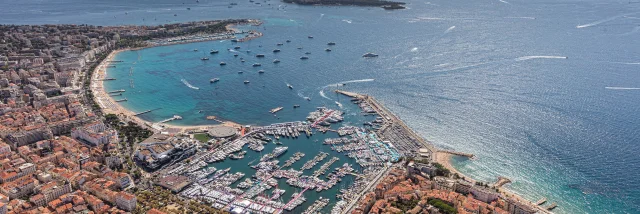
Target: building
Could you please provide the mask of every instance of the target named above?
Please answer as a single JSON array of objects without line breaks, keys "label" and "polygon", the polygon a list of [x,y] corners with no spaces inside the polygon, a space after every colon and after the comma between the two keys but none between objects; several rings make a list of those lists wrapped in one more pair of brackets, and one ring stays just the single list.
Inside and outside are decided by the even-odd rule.
[{"label": "building", "polygon": [[481,186],[475,185],[470,189],[470,193],[474,196],[474,198],[480,201],[482,201],[486,203],[489,203],[498,199],[499,195],[499,193],[494,189],[489,188]]},{"label": "building", "polygon": [[537,213],[536,209],[528,205],[518,201],[512,198],[509,198],[507,201],[508,205],[506,210],[507,210],[509,214],[533,214]]},{"label": "building", "polygon": [[12,182],[4,183],[1,188],[2,192],[6,195],[11,199],[22,198],[20,197],[26,196],[32,193],[38,183],[38,181],[30,177],[24,177],[19,179]]},{"label": "building", "polygon": [[471,183],[463,180],[457,180],[454,189],[455,187],[455,192],[457,192],[465,195],[469,194],[471,189],[474,186]]},{"label": "building", "polygon": [[116,143],[118,140],[118,136],[117,131],[112,129],[108,129],[100,120],[96,122],[92,123],[72,129],[71,134],[73,138],[79,139],[87,143],[92,146],[105,145],[103,144]]},{"label": "building", "polygon": [[130,176],[126,173],[110,171],[103,174],[104,178],[114,182],[118,188],[126,188],[130,186],[133,182]]},{"label": "building", "polygon": [[38,194],[30,198],[30,201],[39,206],[42,206],[52,201],[65,194],[72,192],[72,188],[70,183],[66,182],[65,183],[61,183],[54,181],[45,184],[37,188]]},{"label": "building", "polygon": [[11,182],[23,177],[29,175],[33,174],[36,170],[36,168],[34,164],[30,163],[25,163],[17,167],[6,170],[0,172],[0,182],[2,183]]},{"label": "building", "polygon": [[3,202],[0,202],[0,214],[6,214],[7,212],[7,204]]},{"label": "building", "polygon": [[116,206],[121,209],[127,211],[133,211],[136,207],[137,203],[136,198],[134,195],[124,192],[119,192],[116,196]]}]

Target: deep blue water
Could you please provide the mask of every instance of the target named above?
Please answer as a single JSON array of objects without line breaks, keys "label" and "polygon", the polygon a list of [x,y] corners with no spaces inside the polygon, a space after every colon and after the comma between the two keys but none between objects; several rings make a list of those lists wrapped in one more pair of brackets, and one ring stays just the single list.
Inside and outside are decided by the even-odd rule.
[{"label": "deep blue water", "polygon": [[[485,181],[495,181],[500,174],[515,181],[507,187],[534,201],[544,196],[559,204],[558,213],[640,213],[640,188],[635,184],[640,176],[640,120],[638,116],[640,93],[640,4],[623,1],[517,1],[513,0],[447,1],[409,1],[409,10],[385,11],[377,8],[282,6],[257,6],[241,0],[238,6],[227,8],[229,1],[206,0],[177,2],[168,0],[152,1],[97,1],[63,0],[55,2],[26,0],[22,1],[2,1],[1,24],[82,23],[101,25],[145,24],[226,18],[260,18],[267,23],[257,29],[265,33],[264,37],[239,46],[266,55],[262,60],[240,53],[248,61],[243,65],[225,50],[233,46],[228,42],[207,42],[155,48],[119,54],[118,59],[126,61],[108,74],[119,79],[106,84],[109,89],[126,89],[127,108],[140,112],[160,105],[163,109],[144,116],[146,120],[156,121],[178,114],[186,118],[180,124],[204,124],[204,115],[214,115],[241,123],[258,124],[303,119],[308,111],[320,105],[334,106],[337,99],[346,106],[348,102],[331,93],[336,83],[353,80],[375,80],[349,83],[343,89],[374,95],[420,134],[439,146],[476,154],[480,159],[471,161],[455,159],[454,164],[464,173]],[[222,52],[205,62],[198,60],[208,49],[218,49]],[[293,42],[280,47],[283,51],[275,55],[270,51],[288,38]],[[269,115],[267,111],[279,105],[286,108],[275,117]],[[265,74],[259,75],[250,65],[256,62],[262,63]],[[374,52],[381,55],[373,60],[360,58],[365,52]],[[324,51],[329,40],[338,43],[329,54]],[[309,50],[311,59],[304,61],[297,59]],[[209,85],[208,80],[214,77],[222,78],[219,83]],[[201,89],[194,90],[186,86],[181,79]],[[282,61],[278,66],[270,63],[276,57]],[[129,89],[129,78],[135,82],[135,89]],[[293,111],[292,104],[300,104],[301,108]],[[129,67],[134,67],[134,75],[129,77]],[[286,83],[293,84],[294,90],[286,89]],[[318,94],[323,88],[328,99]],[[223,68],[218,65],[221,60],[228,63]],[[312,97],[311,102],[304,100],[304,96]]]}]

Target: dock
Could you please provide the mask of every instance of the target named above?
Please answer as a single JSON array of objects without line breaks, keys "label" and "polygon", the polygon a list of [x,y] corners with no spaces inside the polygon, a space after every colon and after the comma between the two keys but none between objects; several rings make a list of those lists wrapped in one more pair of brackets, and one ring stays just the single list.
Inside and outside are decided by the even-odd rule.
[{"label": "dock", "polygon": [[164,123],[169,122],[175,120],[181,120],[182,118],[181,116],[177,115],[173,115],[173,117],[163,120],[157,123]]},{"label": "dock", "polygon": [[544,207],[548,210],[552,210],[556,208],[557,207],[557,203],[553,202],[555,203],[553,203],[550,205],[546,207]]},{"label": "dock", "polygon": [[157,110],[161,109],[162,108],[157,108],[155,109],[147,110],[142,112],[136,113],[133,115],[136,116],[141,115],[147,113]]},{"label": "dock", "polygon": [[438,150],[438,152],[446,153],[458,156],[466,157],[471,159],[475,159],[477,157],[474,154],[461,152],[449,150]]},{"label": "dock", "polygon": [[125,92],[125,90],[123,89],[121,89],[119,90],[107,92],[108,94],[119,93]]},{"label": "dock", "polygon": [[504,185],[508,183],[511,183],[511,180],[505,177],[499,176],[498,179],[498,181],[493,185],[498,188],[503,186]]},{"label": "dock", "polygon": [[542,198],[536,202],[536,206],[537,204],[538,206],[543,204],[547,202],[547,198],[545,197]]}]

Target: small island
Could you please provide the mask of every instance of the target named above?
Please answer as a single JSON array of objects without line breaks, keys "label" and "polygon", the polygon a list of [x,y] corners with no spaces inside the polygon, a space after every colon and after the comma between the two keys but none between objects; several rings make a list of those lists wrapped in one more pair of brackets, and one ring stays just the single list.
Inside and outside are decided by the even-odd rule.
[{"label": "small island", "polygon": [[407,3],[402,2],[398,2],[381,0],[283,0],[283,2],[288,3],[292,3],[304,5],[344,5],[367,6],[378,6],[388,10],[401,9],[406,9],[403,5]]}]

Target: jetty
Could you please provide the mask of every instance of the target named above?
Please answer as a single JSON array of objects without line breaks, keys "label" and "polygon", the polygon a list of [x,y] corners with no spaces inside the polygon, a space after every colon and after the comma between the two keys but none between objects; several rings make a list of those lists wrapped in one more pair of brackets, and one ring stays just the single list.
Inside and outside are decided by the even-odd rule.
[{"label": "jetty", "polygon": [[123,89],[119,89],[121,90],[118,90],[107,92],[108,94],[121,93],[126,91]]},{"label": "jetty", "polygon": [[461,152],[449,150],[438,150],[438,152],[440,152],[455,155],[465,157],[472,159],[474,159],[477,157],[474,154]]},{"label": "jetty", "polygon": [[169,122],[175,120],[181,120],[182,118],[181,116],[177,115],[173,115],[173,117],[163,120],[157,123],[164,123]]},{"label": "jetty", "polygon": [[547,202],[547,198],[545,197],[542,198],[536,202],[536,205],[540,206],[541,205]]},{"label": "jetty", "polygon": [[546,207],[544,207],[548,210],[552,210],[556,208],[557,207],[557,203],[553,202],[555,203],[553,203],[550,205]]},{"label": "jetty", "polygon": [[498,181],[493,185],[498,188],[503,186],[504,185],[508,183],[511,183],[511,180],[505,177],[499,176],[498,179]]},{"label": "jetty", "polygon": [[147,113],[157,110],[161,109],[162,108],[157,108],[155,109],[147,110],[142,112],[136,113],[133,115],[136,116],[141,115]]}]

